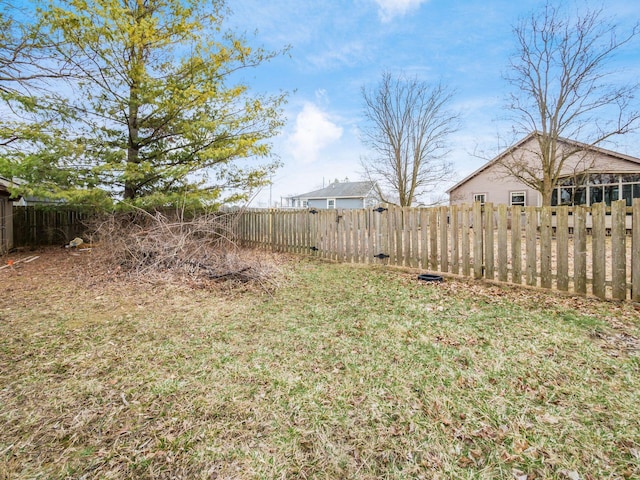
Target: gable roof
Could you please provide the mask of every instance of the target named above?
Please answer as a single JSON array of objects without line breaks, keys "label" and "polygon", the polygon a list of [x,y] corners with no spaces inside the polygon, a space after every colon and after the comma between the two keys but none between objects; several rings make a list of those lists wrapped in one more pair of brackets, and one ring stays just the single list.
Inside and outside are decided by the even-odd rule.
[{"label": "gable roof", "polygon": [[[448,189],[445,193],[450,193],[462,185],[497,163],[521,147],[536,136],[542,135],[540,132],[534,131],[504,151],[472,173]],[[640,165],[640,158],[634,157],[610,150],[570,139],[559,137],[559,142],[584,150],[628,161]]]},{"label": "gable roof", "polygon": [[369,181],[363,181],[361,182],[334,182],[321,189],[298,195],[292,195],[290,198],[318,199],[327,198],[362,198],[367,196],[374,190],[375,182]]}]

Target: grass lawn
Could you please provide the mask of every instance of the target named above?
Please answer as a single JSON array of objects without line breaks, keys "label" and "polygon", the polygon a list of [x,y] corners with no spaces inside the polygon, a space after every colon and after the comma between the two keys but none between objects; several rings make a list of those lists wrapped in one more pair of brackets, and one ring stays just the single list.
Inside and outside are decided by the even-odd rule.
[{"label": "grass lawn", "polygon": [[89,280],[87,258],[47,251],[34,261],[0,271],[0,478],[134,478],[271,479],[300,478],[407,479],[607,479],[640,478],[640,315],[631,304],[618,304],[449,280],[442,284],[419,283],[414,274],[300,260],[283,261],[279,288],[271,293],[256,289],[214,291],[120,281]]}]

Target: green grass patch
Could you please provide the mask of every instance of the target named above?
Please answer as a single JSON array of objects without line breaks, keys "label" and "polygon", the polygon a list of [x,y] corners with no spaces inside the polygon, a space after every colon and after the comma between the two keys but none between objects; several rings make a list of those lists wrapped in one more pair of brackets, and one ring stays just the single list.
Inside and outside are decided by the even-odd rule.
[{"label": "green grass patch", "polygon": [[30,289],[17,287],[0,301],[0,478],[352,478],[357,479],[640,478],[640,364],[637,352],[640,322],[633,305],[606,303],[454,281],[432,285],[417,281],[413,275],[368,268],[308,262],[287,266],[287,280],[271,295],[258,290],[237,294],[156,286],[112,284],[91,289],[66,288],[53,282],[30,283]]}]

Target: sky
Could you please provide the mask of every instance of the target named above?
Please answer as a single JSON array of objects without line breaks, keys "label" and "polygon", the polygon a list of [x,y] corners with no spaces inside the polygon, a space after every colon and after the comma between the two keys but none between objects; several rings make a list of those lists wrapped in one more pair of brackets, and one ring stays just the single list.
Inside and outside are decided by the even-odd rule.
[{"label": "sky", "polygon": [[[286,125],[272,142],[282,166],[273,177],[271,186],[263,188],[253,199],[251,205],[258,207],[272,206],[284,197],[318,189],[337,179],[362,180],[361,159],[369,154],[359,135],[363,120],[362,87],[374,88],[384,72],[414,76],[430,84],[441,83],[456,91],[451,107],[461,114],[460,128],[451,138],[452,150],[448,158],[455,166],[456,178],[437,189],[430,201],[499,153],[500,147],[515,141],[505,105],[509,86],[504,79],[515,44],[513,26],[540,7],[541,1],[529,0],[228,0],[232,13],[227,26],[247,33],[250,43],[276,50],[290,45],[289,53],[243,75],[254,91],[264,93],[286,91],[290,93],[285,109]],[[605,12],[624,29],[640,20],[640,2],[633,0],[607,0]],[[613,65],[623,79],[640,79],[640,47],[637,43],[620,55]],[[640,135],[629,135],[618,140],[615,148],[623,153],[640,157]],[[576,8],[600,8],[604,3],[588,0],[577,0]]]}]

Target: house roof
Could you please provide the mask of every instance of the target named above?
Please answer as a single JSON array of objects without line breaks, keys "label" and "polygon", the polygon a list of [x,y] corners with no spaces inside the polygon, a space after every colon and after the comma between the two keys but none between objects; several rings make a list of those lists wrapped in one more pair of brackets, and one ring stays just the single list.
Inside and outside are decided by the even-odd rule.
[{"label": "house roof", "polygon": [[9,187],[14,184],[10,180],[3,177],[0,177],[0,195],[6,196],[10,196]]},{"label": "house roof", "polygon": [[[521,147],[537,135],[540,135],[540,132],[534,131],[504,151],[450,188],[445,193],[449,193],[461,186],[487,169],[497,163],[510,154]],[[559,137],[558,140],[563,143],[585,150],[620,159],[632,162],[640,165],[640,158],[634,157],[610,150],[580,142],[575,140]]]},{"label": "house roof", "polygon": [[289,198],[319,199],[326,198],[363,198],[369,195],[375,187],[375,182],[369,181],[364,181],[360,182],[335,182],[330,184],[324,188],[306,193],[292,196]]}]

